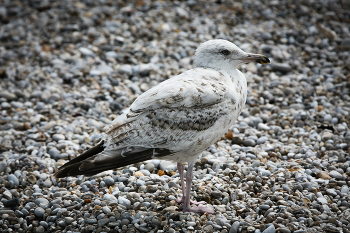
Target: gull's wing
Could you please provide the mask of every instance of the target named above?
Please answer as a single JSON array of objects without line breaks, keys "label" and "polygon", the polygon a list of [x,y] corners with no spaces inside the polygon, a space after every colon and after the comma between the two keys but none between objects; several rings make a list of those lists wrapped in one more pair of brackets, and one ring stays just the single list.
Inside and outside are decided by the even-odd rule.
[{"label": "gull's wing", "polygon": [[106,133],[102,139],[101,143],[61,167],[55,177],[62,177],[82,174],[91,175],[107,170],[116,168],[154,158],[160,158],[188,150],[203,132],[211,129],[218,119],[230,111],[231,101],[227,96],[227,86],[231,84],[227,75],[211,69],[197,68],[174,77],[163,82],[139,96],[125,113],[116,118],[111,124],[105,128]]},{"label": "gull's wing", "polygon": [[196,134],[211,127],[219,117],[227,113],[228,109],[226,108],[231,100],[227,98],[227,86],[231,84],[227,76],[215,70],[202,68],[197,68],[186,72],[167,80],[163,82],[139,96],[125,113],[114,120],[111,125],[105,128],[106,135],[105,139],[107,143],[106,148],[116,149],[127,146],[142,146],[154,148],[158,147],[175,149],[174,140],[180,145],[179,140],[186,140]]}]

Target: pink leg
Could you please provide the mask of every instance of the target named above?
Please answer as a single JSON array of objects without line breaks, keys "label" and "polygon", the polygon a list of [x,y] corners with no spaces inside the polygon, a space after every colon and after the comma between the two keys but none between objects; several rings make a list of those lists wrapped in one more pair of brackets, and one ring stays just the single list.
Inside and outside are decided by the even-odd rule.
[{"label": "pink leg", "polygon": [[182,163],[177,163],[177,166],[180,177],[182,190],[183,195],[182,197],[178,197],[177,200],[178,203],[182,203],[184,201],[185,197],[185,191],[184,176],[184,167]]},{"label": "pink leg", "polygon": [[183,210],[184,212],[188,212],[205,213],[213,214],[215,213],[213,208],[212,207],[200,205],[201,206],[195,206],[191,207],[190,204],[191,204],[190,197],[191,187],[193,175],[193,164],[189,164],[186,176],[186,194],[182,195],[185,197],[183,203],[184,203]]},{"label": "pink leg", "polygon": [[[180,176],[182,191],[183,195],[182,197],[178,197],[177,200],[178,203],[183,203],[185,200],[185,192],[184,175],[184,167],[182,163],[177,163],[177,168]],[[204,201],[199,202],[192,200],[190,200],[190,204],[198,205],[202,204],[206,204],[205,203]]]}]

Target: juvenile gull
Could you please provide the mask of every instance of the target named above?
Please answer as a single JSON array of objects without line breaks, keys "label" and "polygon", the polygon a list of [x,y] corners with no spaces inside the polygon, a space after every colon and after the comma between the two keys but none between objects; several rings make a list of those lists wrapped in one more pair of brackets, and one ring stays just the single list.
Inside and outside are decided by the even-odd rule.
[{"label": "juvenile gull", "polygon": [[[198,202],[190,201],[190,195],[194,164],[199,154],[221,138],[235,121],[241,112],[246,101],[247,91],[247,84],[245,76],[237,68],[239,64],[250,62],[257,62],[263,64],[269,64],[269,59],[263,55],[246,53],[229,41],[216,39],[201,44],[196,50],[194,60],[194,68],[161,83],[139,96],[129,108],[109,125],[105,127],[105,133],[100,143],[94,147],[62,166],[55,175],[59,178],[68,176],[85,175],[93,175],[108,170],[151,159],[162,159],[175,161],[180,175],[183,195],[179,201],[183,203],[183,211],[203,213],[214,213],[214,209],[209,206],[205,206]],[[184,184],[184,162],[188,162],[188,168],[186,176],[186,188]]]}]

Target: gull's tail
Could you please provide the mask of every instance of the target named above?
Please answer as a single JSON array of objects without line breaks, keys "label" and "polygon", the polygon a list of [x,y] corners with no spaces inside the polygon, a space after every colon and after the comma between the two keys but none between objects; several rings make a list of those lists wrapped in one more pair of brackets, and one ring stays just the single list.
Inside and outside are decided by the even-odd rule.
[{"label": "gull's tail", "polygon": [[131,146],[114,150],[106,150],[104,146],[104,141],[101,141],[98,145],[88,150],[79,156],[70,161],[59,168],[55,175],[56,178],[60,178],[68,176],[84,175],[91,176],[107,170],[115,169],[121,167],[132,164],[140,162],[154,158],[157,158],[172,154],[170,150],[162,148],[150,148],[134,146]]}]

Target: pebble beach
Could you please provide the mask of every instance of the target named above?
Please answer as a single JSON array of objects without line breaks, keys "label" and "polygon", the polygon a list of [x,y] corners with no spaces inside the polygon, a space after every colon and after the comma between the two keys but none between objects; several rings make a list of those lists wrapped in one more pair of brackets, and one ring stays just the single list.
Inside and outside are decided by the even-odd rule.
[{"label": "pebble beach", "polygon": [[[350,233],[350,2],[342,0],[202,1],[156,1],[142,0],[126,2],[121,0],[25,1],[0,0],[0,232],[64,232],[126,232],[173,233],[196,232],[241,233]],[[226,135],[200,155],[195,165],[191,197],[197,201],[205,201],[215,209],[215,214],[202,214],[182,212],[182,205],[175,200],[182,194],[176,163],[163,160],[151,160],[98,174],[92,177],[82,176],[55,179],[56,169],[98,143],[104,127],[110,123],[142,93],[163,81],[191,68],[195,50],[200,43],[216,38],[229,40],[246,52],[265,54],[271,61],[271,65],[245,64],[238,67],[247,77],[248,95],[245,109]]]}]

